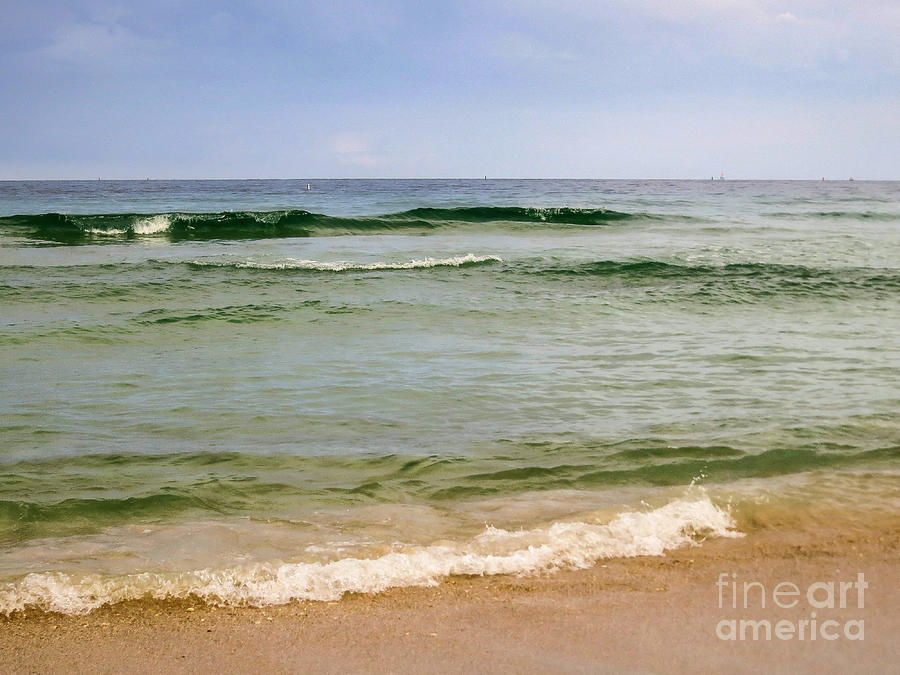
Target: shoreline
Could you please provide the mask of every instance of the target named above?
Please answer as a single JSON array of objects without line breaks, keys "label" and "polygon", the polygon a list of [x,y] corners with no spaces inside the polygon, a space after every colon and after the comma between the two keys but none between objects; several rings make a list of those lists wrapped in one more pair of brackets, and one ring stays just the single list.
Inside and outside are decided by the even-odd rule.
[{"label": "shoreline", "polygon": [[[885,672],[900,659],[897,571],[900,567],[900,517],[880,514],[863,527],[820,526],[809,530],[780,527],[757,528],[741,539],[717,539],[668,552],[664,556],[604,559],[592,568],[530,576],[451,577],[435,587],[395,588],[375,595],[347,594],[338,602],[301,602],[260,608],[216,607],[188,601],[133,601],[103,607],[85,615],[61,615],[33,610],[0,617],[0,672],[202,672],[248,670],[272,672],[457,672],[489,669],[493,672],[690,672],[727,668],[733,672]],[[716,634],[718,622],[744,619],[799,624],[813,618],[833,631],[862,620],[864,639],[829,639],[819,626],[818,639],[751,639],[721,640]],[[812,607],[804,596],[793,609],[774,608],[771,590],[784,581],[805,589],[816,582],[852,583],[863,572],[867,586],[863,607],[857,607],[856,589],[847,593],[846,608]],[[732,607],[728,573],[738,582],[761,583],[769,595],[763,610],[752,590],[748,608]],[[812,599],[827,603],[827,591],[819,589]],[[847,634],[860,636],[856,623]]]}]

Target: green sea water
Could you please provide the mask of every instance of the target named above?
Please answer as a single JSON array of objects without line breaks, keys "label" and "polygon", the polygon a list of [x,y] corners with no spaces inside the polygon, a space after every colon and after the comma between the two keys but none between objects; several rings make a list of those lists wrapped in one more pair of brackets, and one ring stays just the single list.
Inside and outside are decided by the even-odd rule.
[{"label": "green sea water", "polygon": [[900,503],[900,183],[672,181],[302,181],[0,182],[0,612],[32,606],[75,612],[129,597],[198,595],[214,602],[263,604],[435,581],[450,573],[516,573],[593,563],[611,555],[653,554],[709,535],[736,536],[750,530],[767,504],[800,513],[811,502],[849,511],[892,510]]}]

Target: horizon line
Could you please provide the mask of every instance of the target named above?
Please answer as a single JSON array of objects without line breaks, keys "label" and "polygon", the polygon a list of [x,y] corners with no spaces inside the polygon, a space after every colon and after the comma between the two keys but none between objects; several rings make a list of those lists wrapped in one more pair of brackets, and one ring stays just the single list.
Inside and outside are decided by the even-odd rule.
[{"label": "horizon line", "polygon": [[285,177],[219,177],[187,178],[165,177],[125,178],[105,178],[101,177],[90,178],[0,178],[0,182],[6,183],[21,182],[128,182],[221,181],[307,181],[435,181],[545,181],[549,180],[572,181],[668,181],[713,182],[890,182],[900,182],[900,178],[858,178],[851,176],[844,178],[753,178],[741,177],[735,178],[721,177],[699,178],[643,177],[606,177],[602,178],[590,177],[446,177]]}]

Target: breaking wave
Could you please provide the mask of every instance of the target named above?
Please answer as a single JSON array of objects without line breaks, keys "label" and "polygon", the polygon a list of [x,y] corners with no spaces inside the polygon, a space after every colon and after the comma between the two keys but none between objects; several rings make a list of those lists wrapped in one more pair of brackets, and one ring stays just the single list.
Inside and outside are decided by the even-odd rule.
[{"label": "breaking wave", "polygon": [[405,262],[393,262],[379,261],[368,263],[359,263],[344,261],[329,262],[310,260],[289,259],[277,262],[233,261],[216,261],[196,260],[189,262],[192,267],[229,267],[239,269],[283,270],[298,270],[336,272],[352,271],[400,270],[427,269],[437,267],[462,267],[503,261],[497,256],[479,256],[472,254],[465,255],[442,258],[427,258]]},{"label": "breaking wave", "polygon": [[343,217],[314,213],[303,210],[235,211],[204,213],[175,212],[152,214],[73,214],[51,213],[0,217],[0,230],[60,243],[80,243],[98,238],[165,235],[174,240],[197,239],[240,239],[311,236],[327,234],[388,232],[398,230],[429,230],[454,224],[523,223],[577,226],[596,226],[636,218],[660,218],[649,214],[632,214],[603,209],[502,207],[472,206],[453,208],[421,208],[375,216]]},{"label": "breaking wave", "polygon": [[345,593],[376,593],[396,587],[437,585],[443,578],[454,575],[525,575],[549,570],[589,568],[599,560],[617,557],[658,556],[669,550],[697,543],[708,537],[740,537],[730,512],[713,504],[703,491],[692,487],[685,496],[654,510],[622,512],[609,522],[557,522],[548,526],[512,531],[487,526],[482,533],[467,541],[414,547],[395,546],[395,550],[379,557],[367,558],[348,557],[328,562],[263,562],[216,569],[202,569],[183,572],[146,572],[114,576],[65,574],[60,572],[32,573],[0,589],[0,613],[8,614],[29,608],[72,614],[83,614],[104,605],[130,600],[195,598],[217,605],[268,606],[303,600],[328,601],[339,599]]}]

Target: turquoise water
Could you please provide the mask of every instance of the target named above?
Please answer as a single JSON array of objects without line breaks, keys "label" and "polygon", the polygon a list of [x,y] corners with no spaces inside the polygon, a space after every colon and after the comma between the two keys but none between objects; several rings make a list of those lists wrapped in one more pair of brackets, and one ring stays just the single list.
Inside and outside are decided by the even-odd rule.
[{"label": "turquoise water", "polygon": [[898,500],[900,445],[900,183],[681,181],[304,181],[0,182],[0,439],[0,612],[34,604],[74,612],[126,597],[200,595],[213,601],[261,604],[433,581],[446,574],[512,572],[589,564],[604,556],[649,553],[690,542],[699,533],[735,536],[743,527],[732,511],[803,494],[844,507],[892,508]]}]

